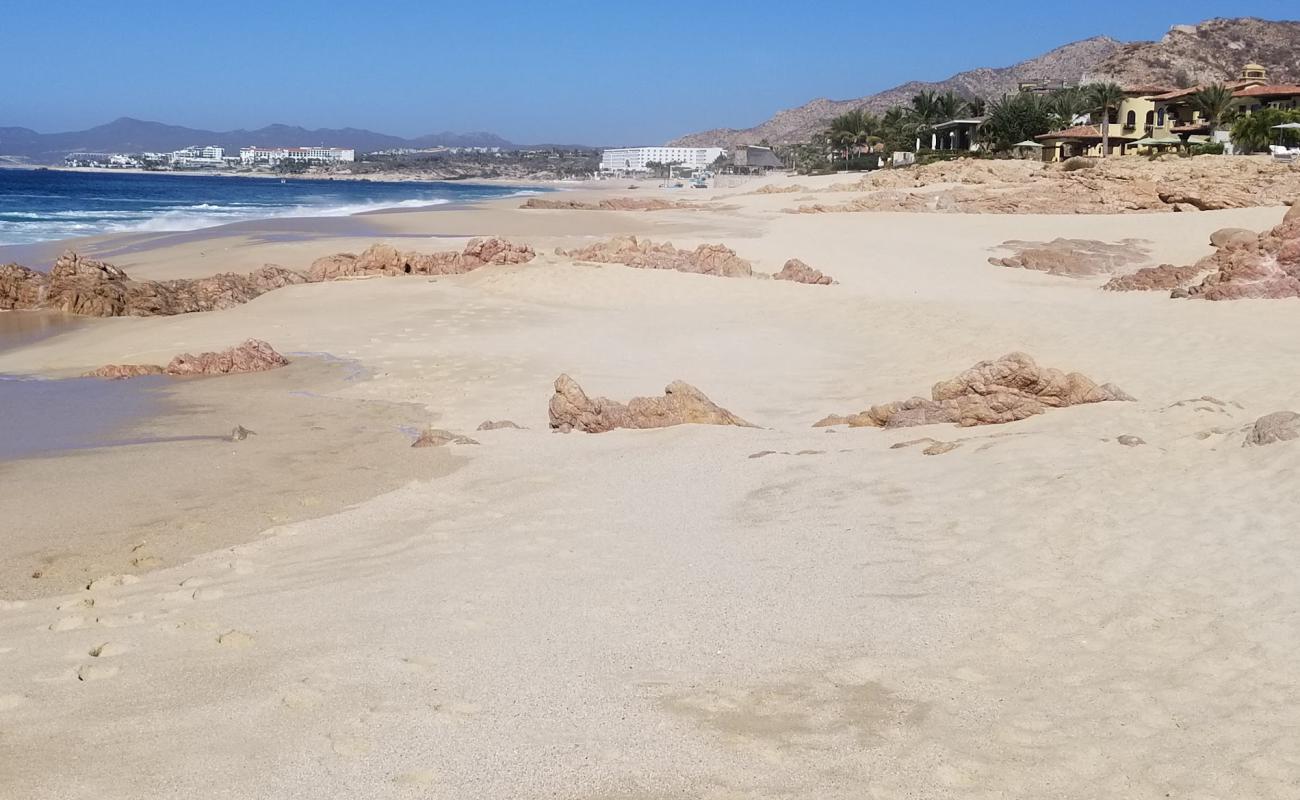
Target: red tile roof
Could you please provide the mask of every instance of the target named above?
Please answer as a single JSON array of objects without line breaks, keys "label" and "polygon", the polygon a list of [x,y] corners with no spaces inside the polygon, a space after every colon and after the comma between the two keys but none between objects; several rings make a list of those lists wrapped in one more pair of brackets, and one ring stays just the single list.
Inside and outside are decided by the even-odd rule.
[{"label": "red tile roof", "polygon": [[[1036,136],[1036,139],[1076,138],[1085,139],[1102,139],[1102,133],[1098,125],[1080,125],[1073,127]],[[1115,140],[1139,138],[1134,136],[1128,136],[1118,132],[1119,124],[1111,124],[1109,137]]]},{"label": "red tile roof", "polygon": [[1153,85],[1139,85],[1137,86],[1125,87],[1123,91],[1127,94],[1133,95],[1137,95],[1145,97],[1153,95],[1159,95],[1168,93],[1174,90],[1167,86]]},{"label": "red tile roof", "polygon": [[[1152,100],[1165,101],[1177,99],[1194,94],[1202,89],[1206,88],[1205,85],[1199,85],[1189,88],[1175,90],[1151,97]],[[1240,79],[1226,82],[1222,84],[1235,92],[1260,84],[1260,79]]]},{"label": "red tile roof", "polygon": [[1234,92],[1233,97],[1256,97],[1279,96],[1291,96],[1300,95],[1300,85],[1255,85]]}]

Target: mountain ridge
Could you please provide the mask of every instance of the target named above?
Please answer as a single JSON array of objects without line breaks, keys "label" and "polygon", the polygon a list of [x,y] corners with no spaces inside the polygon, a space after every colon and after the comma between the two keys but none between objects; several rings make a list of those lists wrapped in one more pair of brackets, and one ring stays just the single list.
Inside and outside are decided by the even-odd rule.
[{"label": "mountain ridge", "polygon": [[513,143],[495,134],[487,132],[454,133],[450,132],[433,133],[413,138],[405,138],[357,128],[330,128],[310,129],[278,123],[251,130],[213,131],[138,119],[124,116],[105,124],[83,130],[43,134],[25,127],[0,127],[0,156],[20,157],[37,164],[59,163],[70,152],[168,152],[192,145],[216,145],[224,147],[230,153],[249,145],[274,146],[301,146],[316,145],[354,148],[360,153],[393,148],[420,148],[438,146],[476,147],[514,147]]},{"label": "mountain ridge", "polygon": [[1175,25],[1158,41],[1124,42],[1105,36],[1096,36],[1059,46],[1041,55],[1004,67],[979,67],[961,72],[939,81],[911,81],[873,94],[845,100],[816,99],[778,112],[769,119],[748,129],[718,128],[685,135],[668,142],[669,146],[734,146],[761,142],[782,143],[806,141],[833,116],[862,107],[878,115],[894,105],[906,105],[917,92],[930,89],[989,99],[1017,90],[1020,82],[1082,81],[1106,78],[1130,85],[1156,82],[1174,85],[1231,78],[1250,60],[1268,67],[1271,81],[1300,81],[1300,21],[1274,21],[1248,17],[1242,18],[1216,18],[1193,25]]}]

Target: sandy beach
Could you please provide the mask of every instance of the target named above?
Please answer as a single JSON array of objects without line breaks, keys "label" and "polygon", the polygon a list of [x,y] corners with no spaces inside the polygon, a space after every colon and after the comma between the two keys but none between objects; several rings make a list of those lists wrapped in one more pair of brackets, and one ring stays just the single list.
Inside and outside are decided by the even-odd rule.
[{"label": "sandy beach", "polygon": [[[1101,292],[1108,276],[1068,277],[989,264],[1007,241],[1130,240],[1136,267],[1195,263],[1219,228],[1270,229],[1288,210],[1280,205],[1182,213],[786,213],[793,205],[844,203],[846,176],[761,178],[728,190],[580,188],[564,198],[657,197],[707,205],[647,212],[523,209],[519,199],[305,222],[274,220],[188,232],[99,236],[70,244],[141,279],[195,278],[275,264],[304,271],[316,258],[381,242],[426,253],[460,249],[473,236],[499,236],[534,247],[535,260],[455,275],[379,277],[284,286],[226,311],[90,320],[0,352],[0,373],[69,378],[108,363],[166,363],[171,357],[263,338],[293,362],[273,372],[160,381],[157,412],[112,431],[108,443],[0,462],[0,519],[9,520],[0,566],[0,798],[711,798],[1293,798],[1300,795],[1300,545],[1295,533],[1300,442],[1243,448],[1243,428],[1270,411],[1300,410],[1300,300],[1174,301],[1167,292]],[[820,418],[918,394],[978,362],[1014,352],[1121,387],[1137,400],[1072,406],[1000,426],[889,428],[812,427]],[[691,426],[562,435],[549,430],[547,403],[562,372],[596,395],[625,400],[683,379],[756,427]],[[595,263],[555,253],[618,236],[732,248],[762,275],[732,278]],[[829,286],[766,279],[793,257],[835,278]],[[479,444],[412,450],[414,436],[428,425],[473,437]],[[959,445],[936,456],[902,444],[925,437]],[[506,419],[523,428],[475,431],[482,421]],[[232,442],[233,425],[257,432]]]}]

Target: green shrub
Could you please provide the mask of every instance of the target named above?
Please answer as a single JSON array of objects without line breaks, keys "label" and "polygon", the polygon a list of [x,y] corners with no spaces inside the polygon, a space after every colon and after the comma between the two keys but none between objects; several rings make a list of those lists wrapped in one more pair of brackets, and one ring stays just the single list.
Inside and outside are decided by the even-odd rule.
[{"label": "green shrub", "polygon": [[1221,142],[1209,142],[1191,146],[1191,155],[1223,155],[1225,151],[1225,145]]}]

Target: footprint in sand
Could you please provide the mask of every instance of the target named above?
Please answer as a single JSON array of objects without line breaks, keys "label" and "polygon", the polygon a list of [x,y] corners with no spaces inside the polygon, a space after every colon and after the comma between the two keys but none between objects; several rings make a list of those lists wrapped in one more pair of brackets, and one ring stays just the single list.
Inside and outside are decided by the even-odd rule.
[{"label": "footprint in sand", "polygon": [[91,581],[86,587],[87,590],[92,591],[135,584],[141,580],[138,576],[125,574],[104,576]]},{"label": "footprint in sand", "polygon": [[427,787],[436,783],[439,778],[439,773],[433,770],[418,770],[397,775],[392,781],[399,786],[416,787]]},{"label": "footprint in sand", "polygon": [[118,674],[120,668],[110,664],[98,662],[83,665],[77,669],[76,676],[79,681],[92,681],[110,678]]},{"label": "footprint in sand", "polygon": [[123,616],[115,616],[111,615],[101,616],[96,618],[96,623],[103,626],[112,628],[129,626],[144,621],[145,617],[144,612],[136,612]]},{"label": "footprint in sand", "polygon": [[331,749],[338,755],[353,758],[363,756],[370,752],[371,747],[370,743],[361,737],[349,734],[330,734]]},{"label": "footprint in sand", "polygon": [[414,656],[400,659],[402,667],[408,671],[426,673],[432,671],[438,667],[440,663],[438,658],[426,656]]},{"label": "footprint in sand", "polygon": [[253,636],[247,633],[233,629],[219,635],[216,640],[218,645],[225,647],[236,648],[244,648],[251,647],[255,640]]},{"label": "footprint in sand", "polygon": [[73,600],[67,601],[56,606],[56,610],[61,611],[83,610],[95,607],[96,602],[95,598],[86,597]]},{"label": "footprint in sand", "polygon": [[94,658],[103,658],[115,656],[127,652],[130,648],[124,644],[113,642],[105,642],[90,649],[87,654]]},{"label": "footprint in sand", "polygon": [[290,687],[282,697],[282,703],[285,707],[296,710],[307,710],[317,707],[324,698],[324,693],[308,684],[308,678]]},{"label": "footprint in sand", "polygon": [[47,630],[58,632],[73,630],[80,628],[85,624],[85,617],[78,615],[73,615],[64,617],[49,625]]}]

